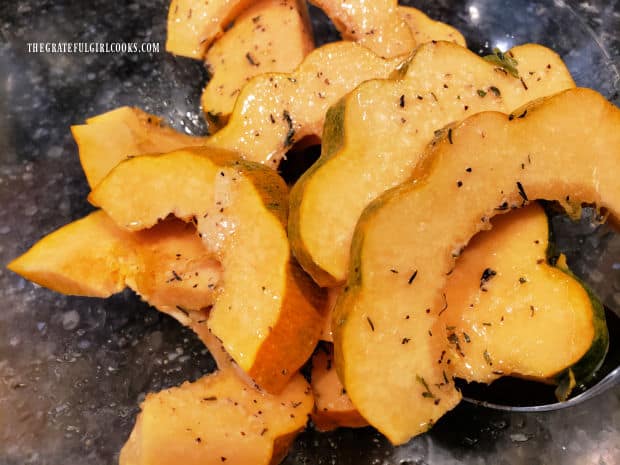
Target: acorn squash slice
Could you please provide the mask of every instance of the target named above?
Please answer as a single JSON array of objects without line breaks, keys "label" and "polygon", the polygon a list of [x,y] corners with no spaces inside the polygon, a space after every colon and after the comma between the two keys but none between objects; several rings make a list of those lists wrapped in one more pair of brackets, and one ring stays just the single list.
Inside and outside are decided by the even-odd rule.
[{"label": "acorn squash slice", "polygon": [[400,14],[397,0],[351,0],[344,2],[336,0],[310,0],[312,4],[322,9],[332,21],[340,33],[343,39],[358,42],[380,56],[389,58],[408,54],[415,48],[416,44],[414,36],[407,23]]},{"label": "acorn squash slice", "polygon": [[[493,230],[478,233],[460,255],[446,282],[446,299],[448,306],[437,322],[436,330],[445,334],[448,345],[437,360],[438,364],[448,367],[454,376],[470,381],[488,383],[502,376],[512,375],[547,383],[560,384],[568,376],[574,380],[573,387],[591,378],[605,358],[608,345],[608,335],[602,305],[570,273],[565,264],[558,267],[548,265],[546,255],[549,245],[549,228],[546,214],[537,203],[492,219]],[[329,347],[313,356],[312,383],[316,404],[313,419],[320,430],[364,425],[343,388],[332,366],[333,354]],[[571,392],[562,388],[560,396],[566,396]],[[402,345],[411,344],[411,339],[402,339]],[[331,288],[330,295],[341,288]]]},{"label": "acorn squash slice", "polygon": [[105,210],[119,226],[132,231],[149,228],[170,214],[186,221],[194,221],[205,246],[221,262],[222,273],[219,293],[207,323],[213,334],[221,340],[226,350],[242,369],[262,387],[270,392],[279,392],[293,374],[310,356],[319,338],[323,323],[322,314],[324,296],[292,259],[285,228],[288,207],[286,185],[276,172],[261,165],[244,161],[229,153],[206,148],[194,148],[161,155],[138,157],[122,162],[90,193],[89,201]]},{"label": "acorn squash slice", "polygon": [[440,363],[446,365],[450,362],[450,372],[456,377],[471,381],[488,383],[502,376],[511,375],[549,382],[559,374],[584,360],[590,366],[587,374],[578,369],[578,384],[590,377],[603,361],[608,347],[608,337],[602,305],[570,274],[547,263],[546,254],[549,247],[549,228],[546,214],[537,203],[492,219],[493,230],[480,232],[472,240],[458,259],[445,287],[447,307],[438,320],[437,330],[444,332],[448,345]]},{"label": "acorn squash slice", "polygon": [[455,28],[443,22],[434,20],[423,12],[415,8],[401,5],[398,9],[399,14],[403,20],[407,23],[413,34],[415,41],[418,45],[433,41],[444,41],[453,42],[464,47],[466,46],[466,41],[462,34]]},{"label": "acorn squash slice", "polygon": [[333,349],[332,344],[326,344],[319,347],[312,359],[311,384],[315,399],[315,406],[311,417],[316,428],[320,431],[327,431],[342,427],[362,427],[368,425],[367,421],[361,416],[351,402],[338,377],[333,361]]},{"label": "acorn squash slice", "polygon": [[63,294],[96,297],[108,297],[123,290],[127,285],[150,304],[164,311],[176,310],[180,308],[183,312],[200,310],[214,303],[221,272],[220,265],[204,247],[193,226],[178,220],[168,219],[148,230],[132,233],[120,228],[102,211],[96,211],[83,218],[62,227],[44,237],[25,253],[8,264],[8,268],[33,282]]},{"label": "acorn squash slice", "polygon": [[293,144],[308,136],[321,135],[327,109],[362,82],[369,79],[384,78],[390,75],[402,60],[398,59],[385,60],[359,44],[348,42],[336,42],[327,44],[309,53],[296,70],[290,73],[273,73],[256,76],[245,85],[241,91],[227,125],[207,140],[207,146],[234,151],[249,160],[263,163],[275,169]]},{"label": "acorn squash slice", "polygon": [[88,119],[85,125],[75,125],[71,127],[72,134],[79,150],[80,161],[90,187],[96,186],[105,176],[112,169],[121,161],[130,157],[147,153],[158,153],[172,151],[186,146],[203,145],[202,139],[183,134],[167,126],[161,118],[133,107],[122,107]]},{"label": "acorn squash slice", "polygon": [[209,350],[221,370],[234,367],[237,374],[242,375],[218,339],[212,335],[207,325],[210,309],[216,301],[221,273],[221,266],[204,246],[193,225],[171,217],[148,229],[132,232],[120,228],[103,211],[99,210],[60,228],[44,237],[25,253],[10,263],[7,267],[27,279],[63,294],[93,297],[107,297],[129,287],[148,303],[193,330]]},{"label": "acorn squash slice", "polygon": [[310,387],[301,375],[295,375],[279,396],[272,395],[256,390],[246,384],[229,369],[205,376],[194,382],[190,382],[146,396],[132,432],[120,455],[119,465],[207,465],[211,464],[256,465],[276,465],[284,458],[294,438],[305,426],[313,407],[313,397]]},{"label": "acorn squash slice", "polygon": [[269,72],[292,72],[315,46],[306,3],[300,0],[260,0],[239,15],[234,24],[205,54],[205,64],[211,76],[201,96],[201,105],[207,121],[210,133],[214,133],[226,123],[242,87],[254,76]]},{"label": "acorn squash slice", "polygon": [[224,34],[224,29],[245,9],[253,4],[254,0],[171,0],[167,20],[166,51],[176,55],[199,60],[203,59],[205,53],[214,40]]},{"label": "acorn squash slice", "polygon": [[289,233],[293,250],[302,267],[322,286],[334,286],[345,282],[351,240],[356,223],[363,209],[383,192],[403,182],[410,177],[427,144],[432,140],[434,132],[449,123],[481,111],[494,110],[509,112],[531,100],[575,86],[567,69],[555,52],[538,45],[517,46],[506,55],[517,61],[520,77],[515,77],[496,65],[453,43],[438,42],[422,45],[405,67],[405,74],[396,80],[376,80],[363,83],[328,113],[323,136],[324,144],[321,157],[302,177],[291,192],[291,211]]},{"label": "acorn squash slice", "polygon": [[369,205],[358,222],[352,246],[352,257],[347,285],[335,308],[333,323],[336,366],[347,393],[364,418],[397,445],[425,431],[439,418],[458,403],[460,396],[451,379],[451,371],[437,362],[448,345],[444,331],[432,330],[448,305],[444,288],[456,257],[477,232],[490,227],[489,218],[512,207],[520,207],[535,199],[557,200],[566,205],[593,203],[608,210],[613,218],[620,219],[620,181],[616,175],[620,162],[620,110],[590,89],[574,89],[540,100],[509,115],[496,112],[484,112],[446,129],[429,147],[414,176],[414,180],[389,191]]}]

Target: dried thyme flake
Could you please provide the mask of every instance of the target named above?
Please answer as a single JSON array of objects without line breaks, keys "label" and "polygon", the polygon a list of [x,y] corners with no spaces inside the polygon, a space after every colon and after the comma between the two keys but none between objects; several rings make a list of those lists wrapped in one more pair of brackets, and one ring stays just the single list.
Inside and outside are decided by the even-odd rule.
[{"label": "dried thyme flake", "polygon": [[493,48],[493,54],[482,57],[487,61],[494,64],[499,66],[516,78],[520,78],[517,66],[518,66],[518,62],[514,58],[503,52],[498,48]]}]

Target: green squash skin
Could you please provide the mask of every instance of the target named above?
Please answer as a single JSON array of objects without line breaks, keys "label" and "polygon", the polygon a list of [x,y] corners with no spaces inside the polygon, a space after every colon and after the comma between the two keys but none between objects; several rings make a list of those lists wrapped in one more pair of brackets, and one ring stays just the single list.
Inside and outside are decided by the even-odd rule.
[{"label": "green squash skin", "polygon": [[[609,337],[604,308],[600,300],[586,283],[572,272],[569,268],[558,263],[560,253],[557,248],[549,210],[555,210],[556,204],[550,204],[544,203],[544,207],[547,213],[549,237],[546,255],[548,263],[552,265],[578,282],[587,293],[592,305],[594,330],[594,337],[591,345],[587,352],[573,365],[554,376],[552,380],[558,386],[555,393],[558,401],[566,401],[574,389],[584,385],[592,379],[605,360],[609,346]],[[577,222],[581,216],[574,216],[571,212],[567,212],[570,218]]]},{"label": "green squash skin", "polygon": [[345,97],[328,109],[326,116],[322,138],[321,156],[299,179],[292,188],[289,199],[290,213],[288,225],[288,233],[292,251],[301,267],[322,287],[332,287],[338,284],[337,280],[327,272],[318,267],[307,253],[303,244],[303,240],[299,226],[300,220],[300,206],[302,201],[306,183],[319,168],[336,153],[340,151],[345,142],[344,122],[345,108]]}]

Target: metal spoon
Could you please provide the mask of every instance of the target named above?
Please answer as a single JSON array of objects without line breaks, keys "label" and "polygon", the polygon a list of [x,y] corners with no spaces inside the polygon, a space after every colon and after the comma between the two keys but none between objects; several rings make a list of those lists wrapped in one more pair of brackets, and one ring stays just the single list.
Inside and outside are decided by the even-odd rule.
[{"label": "metal spoon", "polygon": [[570,407],[591,399],[616,386],[620,385],[620,316],[606,307],[606,316],[610,339],[610,346],[605,360],[592,381],[576,395],[563,402],[549,400],[553,398],[553,388],[539,383],[511,378],[502,378],[489,386],[476,383],[458,383],[463,393],[463,400],[469,403],[497,410],[520,412],[537,412],[557,410]]}]

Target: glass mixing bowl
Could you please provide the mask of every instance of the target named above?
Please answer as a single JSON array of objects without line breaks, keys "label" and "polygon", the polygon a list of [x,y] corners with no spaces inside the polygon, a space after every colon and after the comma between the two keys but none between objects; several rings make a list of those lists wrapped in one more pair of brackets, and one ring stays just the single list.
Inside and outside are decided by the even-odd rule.
[{"label": "glass mixing bowl", "polygon": [[[7,271],[4,266],[43,235],[88,212],[87,187],[69,131],[69,125],[121,105],[133,105],[162,116],[178,129],[195,134],[205,132],[199,109],[199,94],[207,76],[199,63],[173,57],[163,52],[167,0],[93,0],[89,2],[26,0],[0,3],[0,268],[0,296],[4,307],[0,313],[0,464],[111,464],[128,436],[145,393],[191,380],[215,368],[212,360],[194,334],[150,308],[129,292],[104,300],[62,296],[36,286]],[[494,411],[464,403],[444,417],[433,430],[396,449],[370,428],[319,434],[310,430],[300,435],[285,463],[294,464],[520,464],[620,464],[620,389],[616,388],[587,403],[562,411],[532,414]],[[577,4],[570,1],[480,0],[466,1],[430,0],[406,2],[461,29],[473,50],[482,53],[527,42],[539,42],[560,52],[579,85],[595,88],[618,104],[620,6],[618,1],[590,1]],[[620,240],[607,227],[593,228],[587,224],[571,225],[560,215],[554,219],[560,248],[567,253],[572,268],[593,286],[608,306],[620,308]],[[160,42],[160,54],[28,54],[27,43],[40,41],[127,42]],[[319,44],[338,37],[320,12],[311,10]]]}]

